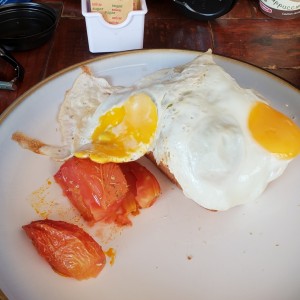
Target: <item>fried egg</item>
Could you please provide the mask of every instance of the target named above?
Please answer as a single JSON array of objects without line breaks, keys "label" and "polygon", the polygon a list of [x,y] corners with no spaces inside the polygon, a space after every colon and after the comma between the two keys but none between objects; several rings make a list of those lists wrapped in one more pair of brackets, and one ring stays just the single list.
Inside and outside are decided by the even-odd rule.
[{"label": "fried egg", "polygon": [[251,90],[241,88],[234,79],[220,67],[214,63],[210,55],[205,54],[183,68],[174,80],[175,82],[165,95],[162,103],[162,107],[164,112],[160,121],[161,125],[153,152],[157,163],[163,163],[174,176],[181,187],[185,195],[207,209],[216,210],[226,210],[237,205],[253,201],[264,191],[268,183],[280,176],[286,168],[288,164],[300,151],[300,131],[298,126],[287,117],[272,108],[262,96]]},{"label": "fried egg", "polygon": [[58,118],[64,145],[59,153],[55,147],[44,145],[42,153],[62,160],[74,155],[80,158],[89,158],[99,163],[112,162],[124,162],[137,159],[151,151],[158,166],[162,163],[171,173],[186,196],[207,209],[216,210],[224,210],[256,199],[265,189],[269,183],[281,175],[291,160],[300,153],[300,129],[291,119],[272,108],[264,98],[255,91],[240,87],[233,78],[214,62],[210,51],[200,55],[188,64],[158,71],[141,79],[130,87],[112,87],[104,78],[96,78],[86,69],[68,92],[60,109]]}]

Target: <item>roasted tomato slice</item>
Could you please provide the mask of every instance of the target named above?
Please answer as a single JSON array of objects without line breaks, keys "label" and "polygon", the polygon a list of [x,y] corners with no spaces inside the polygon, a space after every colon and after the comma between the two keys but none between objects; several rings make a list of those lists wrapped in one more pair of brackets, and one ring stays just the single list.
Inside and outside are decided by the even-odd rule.
[{"label": "roasted tomato slice", "polygon": [[129,162],[121,165],[121,167],[127,179],[128,177],[128,173],[133,175],[135,179],[135,186],[129,185],[131,191],[135,194],[135,198],[139,208],[147,208],[153,205],[157,199],[161,192],[160,185],[155,177],[147,168],[136,162]]},{"label": "roasted tomato slice", "polygon": [[96,163],[88,159],[81,159],[73,157],[65,162],[54,176],[55,180],[61,187],[64,193],[69,199],[73,205],[77,208],[85,220],[91,223],[101,220],[108,219],[117,210],[120,205],[120,202],[128,192],[128,188],[126,179],[119,165],[115,163],[108,163],[102,164]]},{"label": "roasted tomato slice", "polygon": [[73,157],[65,162],[54,176],[55,180],[61,187],[64,193],[79,211],[85,220],[92,224],[97,221],[103,221],[109,223],[115,223],[122,226],[132,224],[128,216],[138,214],[140,208],[146,208],[151,206],[156,200],[160,193],[160,187],[158,182],[152,173],[143,166],[136,162],[122,163],[123,164],[110,163],[100,164],[87,159],[81,159]]},{"label": "roasted tomato slice", "polygon": [[160,194],[161,192],[160,186],[154,175],[145,167],[140,164],[136,162],[130,162],[121,164],[119,164],[126,178],[129,190],[121,202],[120,206],[116,212],[115,219],[115,223],[122,226],[125,225],[131,225],[132,223],[130,219],[129,220],[129,215],[135,215],[139,214],[139,209],[146,208],[152,206]]},{"label": "roasted tomato slice", "polygon": [[29,224],[22,227],[30,239],[40,255],[46,259],[53,269],[53,270],[62,275],[80,280],[95,277],[99,274],[105,265],[106,261],[105,255],[100,245],[88,234],[84,230],[73,224],[62,221],[44,220],[34,221]]},{"label": "roasted tomato slice", "polygon": [[130,225],[132,224],[131,220],[129,219],[129,215],[135,215],[139,214],[139,208],[136,199],[136,179],[134,175],[130,172],[128,168],[126,168],[127,164],[127,163],[121,165],[124,174],[127,181],[128,189],[128,191],[122,200],[120,205],[118,209],[116,210],[115,219],[115,223],[121,226]]}]

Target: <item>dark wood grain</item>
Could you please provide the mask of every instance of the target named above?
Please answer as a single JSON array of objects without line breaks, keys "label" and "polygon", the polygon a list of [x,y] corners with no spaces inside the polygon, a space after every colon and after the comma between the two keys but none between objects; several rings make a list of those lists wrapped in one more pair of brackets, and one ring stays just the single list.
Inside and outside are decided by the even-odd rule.
[{"label": "dark wood grain", "polygon": [[[278,20],[267,17],[259,9],[257,0],[239,0],[231,11],[218,19],[210,21],[201,21],[187,18],[173,5],[171,0],[153,0],[147,2],[148,12],[145,17],[144,49],[159,48],[166,48],[187,49],[205,51],[210,47],[214,53],[226,56],[252,64],[278,76],[300,89],[300,20]],[[102,55],[102,53],[92,54],[88,48],[88,42],[84,18],[81,14],[80,0],[43,1],[38,2],[43,2],[53,7],[59,12],[60,16],[55,34],[48,42],[39,48],[24,52],[13,52],[12,55],[22,64],[26,71],[24,79],[16,91],[6,91],[0,90],[0,114],[22,94],[36,84],[50,75],[74,64]],[[4,61],[0,59],[0,80],[8,80],[12,78],[14,72]]]},{"label": "dark wood grain", "polygon": [[53,46],[49,55],[49,64],[47,68],[46,75],[48,76],[60,70],[75,64],[97,56],[99,54],[93,54],[89,52],[88,45],[88,41],[86,33],[85,20],[82,18],[70,18],[66,18],[62,17],[59,24],[62,28],[66,29],[57,31],[53,42]]},{"label": "dark wood grain", "polygon": [[203,51],[209,49],[207,48],[212,48],[213,45],[210,32],[211,30],[208,22],[194,23],[194,21],[187,19],[181,19],[180,21],[171,19],[167,22],[160,20],[150,19],[146,20],[146,24],[144,36],[144,48],[171,48],[184,49],[199,50]]},{"label": "dark wood grain", "polygon": [[245,20],[241,23],[238,19],[229,20],[221,19],[211,23],[214,34],[214,47],[219,54],[225,55],[251,63],[261,67],[273,69],[274,68],[294,68],[299,65],[300,43],[300,31],[298,32],[299,21],[291,20],[287,24],[283,24],[281,20],[270,19],[266,20]]}]

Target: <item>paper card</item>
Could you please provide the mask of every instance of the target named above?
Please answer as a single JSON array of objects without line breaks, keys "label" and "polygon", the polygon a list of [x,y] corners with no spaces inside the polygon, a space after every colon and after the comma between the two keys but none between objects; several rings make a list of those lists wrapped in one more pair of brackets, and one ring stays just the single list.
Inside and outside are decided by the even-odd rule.
[{"label": "paper card", "polygon": [[129,12],[135,10],[139,10],[140,8],[140,1],[138,0],[90,0],[91,13],[92,12],[97,12],[101,13],[103,17],[108,23],[113,24],[119,24],[125,21],[127,17]]}]

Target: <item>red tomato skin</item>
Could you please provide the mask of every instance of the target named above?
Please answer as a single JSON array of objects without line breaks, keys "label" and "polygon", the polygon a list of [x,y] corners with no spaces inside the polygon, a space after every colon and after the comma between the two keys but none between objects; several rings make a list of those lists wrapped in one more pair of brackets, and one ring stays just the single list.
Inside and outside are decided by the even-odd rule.
[{"label": "red tomato skin", "polygon": [[135,198],[139,208],[147,208],[152,206],[156,201],[158,197],[161,193],[161,189],[159,184],[155,176],[144,166],[137,162],[130,162],[122,165],[122,169],[124,173],[128,172],[132,174],[135,178]]},{"label": "red tomato skin", "polygon": [[100,245],[87,233],[82,229],[76,225],[61,221],[56,221],[47,219],[43,220],[34,221],[29,224],[22,226],[27,235],[32,241],[33,244],[40,255],[49,263],[53,270],[61,275],[79,280],[87,279],[92,277],[96,277],[102,270],[106,263],[106,257]]},{"label": "red tomato skin", "polygon": [[110,215],[114,213],[118,208],[122,199],[126,194],[128,190],[127,183],[122,171],[118,164],[111,163],[103,164],[99,164],[87,159],[81,159],[73,157],[65,162],[54,176],[55,181],[60,185],[64,193],[70,201],[78,210],[84,219],[91,224],[98,221],[108,219]]}]

